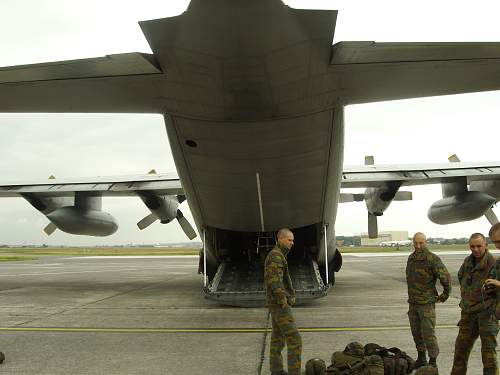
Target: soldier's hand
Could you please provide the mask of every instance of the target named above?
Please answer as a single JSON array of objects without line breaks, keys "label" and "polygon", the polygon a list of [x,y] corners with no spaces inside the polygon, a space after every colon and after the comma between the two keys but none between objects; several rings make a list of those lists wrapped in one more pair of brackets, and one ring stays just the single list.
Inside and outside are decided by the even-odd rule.
[{"label": "soldier's hand", "polygon": [[499,289],[500,287],[500,281],[495,279],[487,279],[484,284],[486,288],[494,288]]},{"label": "soldier's hand", "polygon": [[443,294],[440,294],[437,298],[437,302],[442,303],[444,303],[448,298],[449,297]]},{"label": "soldier's hand", "polygon": [[296,301],[296,297],[294,296],[288,296],[287,299],[288,304],[291,306],[295,305]]},{"label": "soldier's hand", "polygon": [[284,298],[279,301],[278,302],[281,308],[285,309],[288,305],[287,300],[287,298]]}]

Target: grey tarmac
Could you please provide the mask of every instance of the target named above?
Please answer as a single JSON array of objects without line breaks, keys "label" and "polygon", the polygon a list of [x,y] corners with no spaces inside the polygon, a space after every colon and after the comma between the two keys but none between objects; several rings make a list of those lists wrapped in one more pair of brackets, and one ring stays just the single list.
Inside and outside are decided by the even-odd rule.
[{"label": "grey tarmac", "polygon": [[[87,258],[49,256],[36,261],[0,263],[0,350],[5,352],[7,359],[0,367],[1,374],[191,374],[268,374],[269,325],[267,308],[232,308],[204,299],[201,289],[204,278],[197,274],[197,259],[190,257],[99,257]],[[358,254],[344,256],[344,265],[334,288],[327,297],[295,308],[294,313],[303,338],[303,362],[312,357],[329,359],[333,351],[342,349],[350,341],[375,342],[385,346],[398,346],[413,356],[415,350],[407,319],[406,286],[404,271],[405,261],[401,256],[366,256]],[[442,350],[439,359],[440,371],[445,374],[451,370],[454,343],[457,333],[459,291],[455,274],[467,253],[441,256],[453,277],[453,292],[447,303],[437,305],[437,336]],[[472,351],[469,368],[481,368],[479,342]]]}]

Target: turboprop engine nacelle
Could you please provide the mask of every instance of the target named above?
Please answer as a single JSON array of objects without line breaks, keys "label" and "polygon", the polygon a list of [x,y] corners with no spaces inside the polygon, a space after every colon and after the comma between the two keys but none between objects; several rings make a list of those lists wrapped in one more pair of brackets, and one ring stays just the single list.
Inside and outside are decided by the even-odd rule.
[{"label": "turboprop engine nacelle", "polygon": [[117,220],[109,213],[90,209],[86,210],[72,206],[65,206],[57,209],[46,215],[55,226],[61,230],[67,233],[79,235],[100,236],[107,236],[116,232],[118,228]]},{"label": "turboprop engine nacelle", "polygon": [[384,212],[389,206],[394,199],[399,201],[412,199],[412,193],[408,192],[398,191],[401,185],[401,182],[395,181],[388,181],[384,186],[367,188],[364,194],[364,198],[368,213],[368,228],[369,238],[378,238],[378,229],[377,216],[382,216]]},{"label": "turboprop engine nacelle", "polygon": [[191,225],[184,216],[178,206],[185,200],[185,196],[181,195],[172,196],[170,195],[158,195],[153,192],[147,191],[138,191],[137,194],[148,208],[152,214],[147,215],[136,224],[142,230],[158,220],[163,224],[166,224],[170,222],[174,219],[176,219],[184,232],[189,239],[193,239],[196,237],[196,233]]},{"label": "turboprop engine nacelle", "polygon": [[176,218],[178,207],[180,203],[176,196],[156,195],[152,193],[143,193],[138,194],[144,203],[157,218],[163,224],[169,223]]},{"label": "turboprop engine nacelle", "polygon": [[496,199],[485,193],[477,191],[467,191],[462,193],[453,195],[439,200],[432,204],[428,211],[428,218],[434,223],[443,225],[476,219],[484,215],[491,207],[495,203]]},{"label": "turboprop engine nacelle", "polygon": [[376,216],[381,216],[391,203],[396,196],[399,186],[388,186],[386,187],[367,188],[364,193],[366,206],[368,211],[369,212]]}]

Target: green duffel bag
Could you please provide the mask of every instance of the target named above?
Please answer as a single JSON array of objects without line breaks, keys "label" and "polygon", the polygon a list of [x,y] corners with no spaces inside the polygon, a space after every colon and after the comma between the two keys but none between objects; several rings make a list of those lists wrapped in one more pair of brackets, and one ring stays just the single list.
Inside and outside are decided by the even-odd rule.
[{"label": "green duffel bag", "polygon": [[365,358],[365,362],[366,360],[369,375],[385,375],[384,364],[383,358],[377,355],[371,355],[366,357]]},{"label": "green duffel bag", "polygon": [[365,356],[363,347],[360,343],[354,342],[347,345],[343,352],[334,352],[332,355],[332,364],[326,369],[325,374],[330,375],[384,375],[384,366],[382,358],[377,355]]},{"label": "green duffel bag", "polygon": [[323,375],[325,374],[326,366],[325,361],[319,358],[314,358],[307,361],[305,367],[305,374],[308,375]]},{"label": "green duffel bag", "polygon": [[385,369],[385,375],[405,375],[413,373],[415,361],[409,356],[398,348],[395,347],[391,348],[386,348],[379,345],[375,343],[370,343],[365,345],[364,349],[365,351],[365,355],[377,355],[381,357],[383,361]]}]

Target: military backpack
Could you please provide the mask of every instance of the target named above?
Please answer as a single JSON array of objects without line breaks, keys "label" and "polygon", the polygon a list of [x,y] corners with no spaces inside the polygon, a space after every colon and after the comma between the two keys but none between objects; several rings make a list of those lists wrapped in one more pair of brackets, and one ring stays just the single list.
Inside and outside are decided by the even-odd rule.
[{"label": "military backpack", "polygon": [[306,375],[406,375],[413,372],[415,361],[404,352],[399,349],[394,347],[389,349],[373,343],[368,344],[363,347],[360,343],[354,342],[348,345],[343,351],[333,352],[331,360],[331,365],[326,367],[325,362],[317,357],[306,362]]},{"label": "military backpack", "polygon": [[411,374],[414,369],[415,361],[409,356],[398,348],[394,347],[390,348],[386,348],[374,343],[370,343],[365,345],[364,350],[366,355],[376,355],[380,356],[383,360],[384,364],[384,375],[402,375]]},{"label": "military backpack", "polygon": [[382,358],[376,355],[369,356],[365,356],[363,347],[360,343],[355,342],[348,344],[344,351],[333,352],[331,359],[331,365],[327,367],[322,359],[316,358],[307,361],[306,366],[306,375],[384,375],[384,366]]}]

